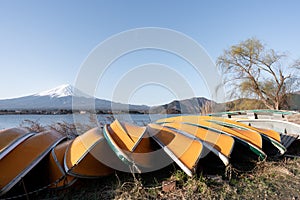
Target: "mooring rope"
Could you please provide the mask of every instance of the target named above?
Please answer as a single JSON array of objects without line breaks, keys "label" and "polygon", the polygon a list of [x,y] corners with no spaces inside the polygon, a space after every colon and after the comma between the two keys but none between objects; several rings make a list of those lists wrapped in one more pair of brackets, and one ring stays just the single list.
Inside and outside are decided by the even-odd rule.
[{"label": "mooring rope", "polygon": [[49,188],[51,186],[56,185],[61,181],[67,177],[65,173],[64,175],[63,175],[53,182],[47,185],[32,191],[24,193],[25,194],[21,194],[9,197],[1,198],[0,199],[7,200],[15,199],[23,197],[37,193]]}]

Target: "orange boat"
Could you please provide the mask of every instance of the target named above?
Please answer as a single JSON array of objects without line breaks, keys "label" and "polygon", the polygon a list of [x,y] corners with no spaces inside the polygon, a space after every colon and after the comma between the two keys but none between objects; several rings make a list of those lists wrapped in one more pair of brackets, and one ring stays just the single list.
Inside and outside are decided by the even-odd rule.
[{"label": "orange boat", "polygon": [[191,138],[181,134],[166,127],[161,126],[157,124],[148,124],[148,130],[150,134],[154,139],[161,147],[172,159],[187,175],[192,176],[196,172],[198,165],[200,159],[203,158],[204,147],[201,141],[197,140]]},{"label": "orange boat", "polygon": [[256,127],[249,126],[245,124],[232,120],[222,118],[214,117],[204,116],[200,118],[204,118],[202,119],[206,120],[219,122],[223,122],[224,125],[228,125],[228,126],[230,125],[228,124],[233,125],[229,127],[240,128],[243,128],[248,130],[252,130],[258,132],[267,136],[277,141],[277,142],[281,142],[280,135],[280,134],[274,131],[264,131],[267,129],[254,128]]},{"label": "orange boat", "polygon": [[69,175],[81,178],[94,178],[104,176],[111,175],[114,171],[110,166],[117,166],[121,163],[114,153],[112,151],[108,145],[104,137],[103,138],[102,128],[94,128],[81,135],[74,139],[74,141],[70,143],[66,150],[64,158],[64,167],[66,171]]},{"label": "orange boat", "polygon": [[235,130],[230,127],[223,126],[220,124],[214,123],[205,119],[208,119],[204,116],[176,116],[178,117],[174,117],[162,119],[157,121],[158,123],[165,122],[176,122],[187,123],[193,125],[198,125],[209,130],[223,131],[226,134],[232,135],[242,139],[253,144],[254,145],[260,148],[262,148],[262,138],[260,134],[256,132],[243,131],[239,131]]},{"label": "orange boat", "polygon": [[[262,151],[262,138],[260,134],[256,132],[245,130],[235,130],[231,128],[224,126],[205,120],[202,119],[203,116],[176,116],[178,117],[173,117],[161,119],[156,122],[159,123],[166,123],[177,122],[194,126],[200,127],[207,130],[218,133],[230,136],[234,138],[235,142],[235,147],[236,145],[239,150],[245,150],[244,154],[245,153],[243,157],[247,159],[250,158],[263,160],[266,158],[266,154]],[[233,152],[234,154],[233,158],[237,156],[236,152]]]},{"label": "orange boat", "polygon": [[65,152],[67,148],[73,141],[74,140],[68,140],[57,146],[53,149],[49,155],[49,158],[47,166],[49,177],[49,181],[48,179],[49,184],[52,184],[48,187],[51,188],[55,189],[64,188],[70,186],[74,183],[76,182],[77,178],[74,177],[67,174],[66,173],[64,169],[64,158]]},{"label": "orange boat", "polygon": [[[257,145],[258,140],[254,138],[250,138],[258,134],[260,135],[261,139],[261,147],[268,155],[281,154],[281,155],[285,153],[286,149],[280,142],[280,134],[274,131],[270,130],[266,131],[267,130],[255,128],[242,123],[227,119],[218,117],[206,116],[200,116],[194,115],[196,116],[190,115],[192,116],[181,116],[162,119],[157,121],[159,123],[166,121],[167,122],[178,121],[199,124],[200,121],[205,121],[210,122],[213,124],[217,124],[224,127],[225,128],[229,128],[226,130],[233,130],[242,134],[249,138],[248,142],[251,142]],[[247,138],[242,138],[245,139]]]},{"label": "orange boat", "polygon": [[185,124],[173,122],[174,123],[170,123],[162,124],[163,126],[168,127],[174,129],[174,131],[180,131],[187,135],[193,136],[201,140],[205,146],[209,149],[222,160],[225,166],[229,164],[229,162],[228,158],[229,158],[233,148],[234,144],[234,140],[232,137],[215,132],[207,130],[203,128],[187,124]]},{"label": "orange boat", "polygon": [[36,133],[28,132],[27,130],[19,128],[12,128],[10,129],[1,130],[0,133],[0,160],[17,146],[28,138],[34,135]]},{"label": "orange boat", "polygon": [[51,150],[53,148],[61,141],[65,138],[63,135],[55,131],[43,131],[45,132],[38,133],[19,144],[16,148],[12,149],[7,155],[0,160],[0,195],[4,194],[12,188],[16,184],[42,160]]},{"label": "orange boat", "polygon": [[281,144],[282,144],[287,148],[297,139],[299,138],[300,134],[300,125],[290,122],[280,120],[268,119],[234,119],[238,122],[245,124],[249,126],[252,126],[256,128],[267,130],[274,130],[280,133],[281,141],[280,139]]},{"label": "orange boat", "polygon": [[205,116],[206,120],[215,123],[232,128],[233,129],[238,129],[242,131],[247,131],[251,133],[255,132],[260,134],[261,135],[263,140],[261,141],[263,142],[262,149],[269,155],[276,155],[278,154],[283,155],[286,151],[286,149],[281,143],[280,133],[277,132],[273,130],[267,129],[257,128],[238,122],[231,120],[215,117],[211,117]]},{"label": "orange boat", "polygon": [[126,123],[121,123],[116,119],[112,124],[104,126],[104,135],[108,143],[112,149],[119,158],[123,162],[130,168],[130,171],[139,173],[148,171],[154,169],[156,164],[155,161],[158,158],[156,153],[154,153],[155,149],[151,144],[151,140],[148,134],[146,127],[141,127],[133,125]]}]

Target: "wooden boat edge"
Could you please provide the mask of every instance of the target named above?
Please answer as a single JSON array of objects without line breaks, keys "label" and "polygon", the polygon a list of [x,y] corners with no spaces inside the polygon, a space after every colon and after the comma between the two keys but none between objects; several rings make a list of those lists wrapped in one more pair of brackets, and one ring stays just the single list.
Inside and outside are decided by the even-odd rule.
[{"label": "wooden boat edge", "polygon": [[0,160],[4,157],[11,151],[17,147],[17,146],[30,137],[36,134],[35,132],[30,132],[23,135],[23,136],[14,141],[5,148],[0,154]]},{"label": "wooden boat edge", "polygon": [[[213,147],[212,145],[205,141],[184,131],[169,127],[166,127],[176,132],[192,139],[199,141],[203,144],[204,147],[213,152],[216,156],[220,158],[220,159],[224,164],[226,167],[229,163],[229,157],[226,156],[222,153]],[[234,148],[231,148],[230,152],[232,152],[232,149]],[[233,144],[234,146],[234,142],[233,140]]]},{"label": "wooden boat edge", "polygon": [[48,153],[63,140],[67,137],[63,137],[59,139],[54,143],[50,146],[41,154],[27,167],[17,176],[0,190],[0,196],[6,193],[7,192],[16,184],[31,170],[44,158],[45,158]]}]

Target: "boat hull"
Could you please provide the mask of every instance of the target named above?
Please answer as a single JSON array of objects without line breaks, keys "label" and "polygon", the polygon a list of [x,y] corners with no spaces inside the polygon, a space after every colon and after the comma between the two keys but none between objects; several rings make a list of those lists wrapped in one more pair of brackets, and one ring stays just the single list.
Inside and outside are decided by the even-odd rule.
[{"label": "boat hull", "polygon": [[0,132],[0,160],[11,151],[28,138],[34,135],[36,133],[30,132],[27,131],[27,130],[19,128],[10,128],[12,129],[8,129],[2,130]]},{"label": "boat hull", "polygon": [[8,191],[16,184],[37,165],[39,164],[42,159],[46,157],[51,150],[61,141],[65,138],[63,135],[55,131],[43,131],[45,132],[38,133],[24,141],[11,151],[2,159],[0,161],[0,194],[2,195]]},{"label": "boat hull", "polygon": [[139,173],[153,171],[159,167],[157,160],[161,160],[167,157],[164,153],[159,155],[159,152],[156,152],[157,148],[156,148],[145,127],[141,127],[125,123],[120,123],[117,119],[113,123],[104,127],[104,135],[109,145],[115,153],[123,163],[128,166],[125,170],[135,173]]},{"label": "boat hull", "polygon": [[76,182],[77,178],[74,177],[67,174],[64,169],[64,158],[65,152],[67,148],[73,141],[74,140],[67,140],[69,141],[65,141],[54,148],[49,155],[48,163],[47,166],[49,177],[48,181],[50,185],[49,184],[49,188],[54,189],[58,189],[65,188],[72,185],[72,184]]},{"label": "boat hull", "polygon": [[198,163],[201,158],[207,156],[202,154],[204,148],[202,142],[185,136],[170,129],[156,124],[148,124],[148,129],[150,134],[154,139],[161,147],[177,164],[187,175],[191,176],[196,173],[198,167]]},{"label": "boat hull", "polygon": [[[64,167],[67,174],[80,178],[94,178],[111,175],[115,170],[108,166],[114,166],[114,162],[118,164],[118,160],[114,154],[109,147],[106,141],[103,136],[102,129],[100,128],[94,128],[81,135],[74,139],[74,141],[70,143],[66,150],[64,158]],[[105,163],[109,157],[111,163]]]},{"label": "boat hull", "polygon": [[[178,122],[202,128],[210,131],[229,136],[233,138],[235,142],[235,146],[233,151],[236,151],[236,149],[242,150],[246,153],[239,157],[238,159],[244,158],[244,160],[262,160],[266,159],[266,155],[261,148],[262,148],[262,138],[259,133],[253,132],[253,136],[248,132],[237,132],[236,130],[213,123],[202,119],[207,119],[206,117],[200,116],[177,116],[179,117],[174,117],[162,119],[158,120],[157,123],[165,123]],[[232,160],[235,160],[237,154],[232,154],[231,157]]]}]

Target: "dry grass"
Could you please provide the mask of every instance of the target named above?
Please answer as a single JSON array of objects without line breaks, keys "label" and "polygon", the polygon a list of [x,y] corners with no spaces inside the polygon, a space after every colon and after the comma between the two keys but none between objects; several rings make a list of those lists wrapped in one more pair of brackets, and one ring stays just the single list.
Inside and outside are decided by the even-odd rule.
[{"label": "dry grass", "polygon": [[[39,121],[28,120],[24,120],[20,125],[20,127],[27,129],[28,131],[35,132],[41,132],[47,130],[54,130],[66,136],[67,136],[68,139],[72,139],[78,136],[95,127],[95,124],[97,124],[97,120],[94,115],[90,115],[89,118],[89,122],[85,124],[80,123],[72,124],[74,123],[60,122],[44,126],[39,123]],[[108,116],[106,120],[106,122],[110,122],[110,124],[113,120],[113,116]],[[99,122],[99,126],[103,126],[103,123]]]},{"label": "dry grass", "polygon": [[293,115],[287,116],[287,120],[290,122],[291,122],[295,123],[300,124],[300,114],[297,114]]},{"label": "dry grass", "polygon": [[[212,174],[212,175],[201,173],[189,178],[185,173],[176,166],[172,165],[158,171],[146,174],[136,175],[118,172],[111,176],[97,179],[83,179],[78,181],[77,184],[64,190],[46,190],[29,196],[30,199],[127,199],[125,200],[133,199],[300,199],[300,158],[290,159],[292,158],[283,158],[275,160],[270,160],[258,163],[252,171],[241,171],[231,167],[226,170]],[[63,132],[69,132],[70,138],[78,134],[73,125],[61,123],[51,128]],[[43,130],[44,127],[28,121],[27,128],[32,128],[32,130]],[[175,188],[167,192],[162,184],[167,182],[175,183]],[[300,152],[300,145],[298,141],[293,147],[293,152]],[[83,126],[82,131],[87,128]]]},{"label": "dry grass", "polygon": [[[259,163],[252,172],[239,173],[230,178],[224,174],[217,174],[213,175],[201,174],[192,177],[188,177],[182,170],[178,169],[174,166],[170,166],[157,172],[149,174],[137,175],[135,179],[131,174],[121,173],[117,173],[109,177],[104,177],[99,179],[89,180],[82,180],[76,185],[66,190],[60,191],[45,191],[41,193],[30,196],[30,199],[118,199],[208,199],[300,199],[300,159],[284,159],[279,161],[270,161]],[[177,183],[175,189],[165,192],[162,185],[166,180]]]}]

